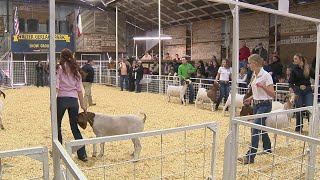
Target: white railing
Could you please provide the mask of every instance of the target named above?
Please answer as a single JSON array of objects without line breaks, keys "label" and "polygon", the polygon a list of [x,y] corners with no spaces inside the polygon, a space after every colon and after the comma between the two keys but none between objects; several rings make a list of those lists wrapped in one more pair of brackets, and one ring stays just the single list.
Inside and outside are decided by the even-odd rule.
[{"label": "white railing", "polygon": [[[5,179],[10,179],[13,177],[3,176],[3,166],[2,161],[3,159],[15,157],[20,156],[26,156],[38,161],[40,161],[42,164],[43,175],[40,177],[34,177],[32,178],[28,177],[30,179],[37,179],[41,178],[42,179],[49,180],[49,171],[48,152],[48,148],[46,147],[36,147],[32,148],[29,148],[12,150],[4,151],[0,151],[0,180]],[[25,179],[26,177],[20,177],[22,176],[18,177],[21,178]],[[24,167],[27,168],[29,167]]]},{"label": "white railing", "polygon": [[[263,179],[283,179],[289,177],[294,177],[298,179],[319,179],[320,175],[319,167],[317,163],[313,163],[311,159],[316,159],[316,155],[309,154],[309,146],[314,145],[319,149],[320,141],[319,139],[306,136],[305,135],[291,132],[290,127],[286,129],[277,129],[252,123],[250,120],[258,118],[275,116],[282,114],[289,114],[304,111],[312,112],[312,106],[281,111],[279,112],[272,112],[265,114],[259,114],[250,116],[238,117],[232,120],[232,123],[236,125],[236,139],[231,142],[231,134],[228,135],[225,141],[224,176],[223,174],[224,179],[233,179],[231,171],[232,169],[236,169],[237,171],[235,179],[239,179],[243,178],[250,179],[259,177]],[[259,161],[260,156],[255,158],[255,164],[260,164],[257,166],[252,166],[240,164],[241,166],[236,162],[238,157],[243,157],[245,152],[251,147],[250,143],[251,135],[251,128],[253,128],[268,132],[270,134],[277,134],[279,139],[286,137],[291,138],[289,144],[284,146],[279,145],[274,141],[272,149],[273,151],[264,156],[270,157],[269,160],[264,159]],[[308,133],[310,133],[315,128],[310,125]],[[315,172],[314,178],[311,172]],[[257,155],[261,153],[258,151]],[[235,150],[236,148],[239,152]]]},{"label": "white railing", "polygon": [[[132,177],[136,179],[138,171],[137,166],[145,161],[152,160],[160,160],[160,170],[158,179],[166,178],[170,178],[175,177],[171,175],[179,175],[183,178],[186,178],[187,169],[186,168],[186,157],[188,152],[192,150],[199,150],[199,153],[203,151],[202,174],[202,179],[208,178],[209,179],[215,179],[215,170],[217,155],[217,143],[218,139],[217,135],[218,131],[218,124],[214,122],[215,123],[207,123],[195,125],[155,131],[137,133],[122,135],[95,138],[79,140],[74,140],[66,143],[66,149],[70,156],[80,147],[84,145],[102,143],[133,139],[134,138],[145,138],[149,137],[160,136],[160,146],[157,148],[160,148],[160,154],[156,155],[154,154],[150,157],[144,157],[137,160],[131,160],[116,162],[107,165],[103,156],[103,165],[82,169],[83,170],[88,170],[103,169],[103,179],[107,179],[106,168],[108,168],[119,165],[127,165],[133,163],[134,169]],[[167,156],[172,155],[176,155],[181,153],[184,157],[183,164],[184,167],[182,172],[176,172],[172,174],[165,174],[163,170],[163,159]],[[163,147],[164,135],[179,133],[180,132],[184,133],[183,143],[185,147],[178,148],[178,150],[166,153],[163,152]],[[187,132],[194,130],[200,130],[200,128],[204,130],[203,140],[201,144],[190,147],[187,147]],[[207,148],[211,146],[211,154],[210,165],[209,170],[210,174],[206,173],[205,165],[207,160],[206,155]],[[207,140],[207,129],[210,129],[212,133],[212,138],[208,145]],[[151,147],[143,146],[146,148],[156,149],[155,145],[154,147],[155,142],[153,142]],[[67,172],[67,180],[71,179],[71,174]],[[97,178],[102,179],[102,177],[94,177]],[[149,179],[151,177],[143,177]],[[189,161],[188,163],[193,163]]]},{"label": "white railing", "polygon": [[55,173],[55,174],[59,174],[60,177],[54,177],[54,179],[66,179],[66,172],[70,173],[69,174],[69,178],[73,177],[73,178],[81,180],[85,180],[87,179],[80,169],[79,168],[75,163],[72,158],[72,155],[69,156],[69,155],[64,148],[60,143],[58,140],[54,140],[53,145],[53,153],[57,153],[55,154],[57,155],[53,157],[57,157],[59,159],[61,158],[64,163],[66,166],[66,171],[65,171],[59,167],[61,169],[55,169],[55,171],[59,173]]}]

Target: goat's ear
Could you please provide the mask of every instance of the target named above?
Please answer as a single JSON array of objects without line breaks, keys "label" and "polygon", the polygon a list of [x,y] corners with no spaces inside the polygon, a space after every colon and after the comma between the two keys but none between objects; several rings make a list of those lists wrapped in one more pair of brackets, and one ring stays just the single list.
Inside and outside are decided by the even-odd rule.
[{"label": "goat's ear", "polygon": [[289,96],[291,96],[289,94],[285,96],[284,99],[285,102],[289,100]]},{"label": "goat's ear", "polygon": [[87,117],[89,121],[90,119],[93,123],[94,121],[95,114],[91,112],[87,112]]},{"label": "goat's ear", "polygon": [[88,115],[86,115],[82,112],[83,113],[79,113],[77,118],[77,122],[82,129],[86,129],[87,125],[88,118],[87,120],[88,117],[85,117]]}]

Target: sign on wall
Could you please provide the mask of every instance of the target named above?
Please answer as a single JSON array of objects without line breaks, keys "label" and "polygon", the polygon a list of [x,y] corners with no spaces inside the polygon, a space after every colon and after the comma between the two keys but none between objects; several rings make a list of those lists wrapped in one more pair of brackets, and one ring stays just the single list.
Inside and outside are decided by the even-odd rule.
[{"label": "sign on wall", "polygon": [[0,34],[3,34],[5,29],[5,26],[4,19],[1,15],[0,20]]},{"label": "sign on wall", "polygon": [[[43,52],[49,52],[49,34],[22,34],[18,35],[12,35],[11,39],[12,45],[12,52],[15,53],[28,53],[32,52],[36,53]],[[74,39],[73,34],[55,34],[56,52],[61,52],[61,50],[65,48],[69,48],[72,51],[74,51]]]}]

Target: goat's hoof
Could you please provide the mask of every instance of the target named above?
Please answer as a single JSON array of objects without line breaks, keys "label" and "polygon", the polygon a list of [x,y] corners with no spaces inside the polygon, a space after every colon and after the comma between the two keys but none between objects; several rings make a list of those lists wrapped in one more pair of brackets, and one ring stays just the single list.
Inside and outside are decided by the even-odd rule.
[{"label": "goat's hoof", "polygon": [[133,157],[134,156],[134,152],[129,155]]},{"label": "goat's hoof", "polygon": [[5,130],[6,129],[2,126],[1,125],[1,130]]},{"label": "goat's hoof", "polygon": [[93,155],[91,156],[95,158],[96,156],[97,155]]}]

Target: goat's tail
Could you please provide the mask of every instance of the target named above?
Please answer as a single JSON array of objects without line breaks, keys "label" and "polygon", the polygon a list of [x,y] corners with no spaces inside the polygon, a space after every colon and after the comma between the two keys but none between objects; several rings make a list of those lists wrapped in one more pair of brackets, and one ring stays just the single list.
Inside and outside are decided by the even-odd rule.
[{"label": "goat's tail", "polygon": [[147,118],[146,114],[142,111],[139,111],[139,114],[144,116],[143,119],[144,124]]}]

